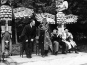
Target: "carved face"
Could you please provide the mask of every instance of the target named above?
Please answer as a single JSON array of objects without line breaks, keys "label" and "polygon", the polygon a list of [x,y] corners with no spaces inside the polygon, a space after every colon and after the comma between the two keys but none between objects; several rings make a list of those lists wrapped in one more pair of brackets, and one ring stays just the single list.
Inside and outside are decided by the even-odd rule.
[{"label": "carved face", "polygon": [[63,2],[65,0],[56,0],[59,2]]},{"label": "carved face", "polygon": [[47,19],[45,18],[44,17],[42,23],[45,24],[47,23]]},{"label": "carved face", "polygon": [[5,4],[7,1],[8,0],[1,0],[1,4]]},{"label": "carved face", "polygon": [[63,3],[64,0],[56,0],[56,4],[59,5],[62,3]]},{"label": "carved face", "polygon": [[7,39],[5,42],[7,46],[9,42],[9,41]]}]

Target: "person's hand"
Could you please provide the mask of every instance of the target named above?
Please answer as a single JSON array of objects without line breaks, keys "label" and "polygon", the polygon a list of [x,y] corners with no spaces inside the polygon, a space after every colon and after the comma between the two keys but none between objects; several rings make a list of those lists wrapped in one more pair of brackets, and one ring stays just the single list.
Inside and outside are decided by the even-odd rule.
[{"label": "person's hand", "polygon": [[36,36],[36,39],[39,39],[39,36]]},{"label": "person's hand", "polygon": [[25,41],[28,42],[28,40]]},{"label": "person's hand", "polygon": [[32,42],[34,39],[31,39]]}]

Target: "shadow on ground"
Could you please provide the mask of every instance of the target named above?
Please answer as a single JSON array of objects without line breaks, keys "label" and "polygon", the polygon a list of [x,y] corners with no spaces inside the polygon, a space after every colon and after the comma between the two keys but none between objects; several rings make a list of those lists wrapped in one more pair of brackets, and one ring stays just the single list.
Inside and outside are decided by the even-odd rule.
[{"label": "shadow on ground", "polygon": [[80,65],[87,65],[87,63],[83,64]]}]

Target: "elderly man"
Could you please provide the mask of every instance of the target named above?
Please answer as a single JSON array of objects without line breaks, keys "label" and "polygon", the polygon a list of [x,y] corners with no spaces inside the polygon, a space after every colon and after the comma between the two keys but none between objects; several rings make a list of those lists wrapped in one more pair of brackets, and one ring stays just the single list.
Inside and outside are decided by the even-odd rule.
[{"label": "elderly man", "polygon": [[34,40],[34,36],[35,38],[36,34],[35,21],[33,20],[32,19],[31,23],[25,26],[20,37],[22,41],[25,37],[26,35],[28,39],[28,43],[26,43],[26,47],[27,51],[26,52],[27,58],[31,58],[32,56],[31,57],[32,49],[32,43]]},{"label": "elderly man", "polygon": [[78,53],[77,49],[77,45],[73,40],[73,35],[66,29],[65,28],[66,36],[67,34],[66,39],[66,40],[69,44],[70,46],[71,44],[71,49],[70,50],[73,48],[76,54],[77,53]]},{"label": "elderly man", "polygon": [[67,35],[67,30],[65,28],[65,30],[62,34],[62,41],[66,43],[68,46],[67,50],[72,48],[70,43],[71,42],[67,41],[68,36]]},{"label": "elderly man", "polygon": [[52,37],[53,49],[53,54],[56,55],[57,55],[57,54],[59,50],[59,40],[57,36],[57,30],[55,28],[51,34],[53,35],[51,35]]},{"label": "elderly man", "polygon": [[[65,38],[66,40],[66,35],[64,31],[63,30],[61,31],[58,29],[57,32],[57,41],[60,43],[58,44],[62,46],[62,53],[65,54],[66,54],[66,53],[68,49],[68,44],[64,41],[66,41]],[[59,31],[60,31],[60,32],[59,32]],[[61,32],[61,34],[60,33]]]}]

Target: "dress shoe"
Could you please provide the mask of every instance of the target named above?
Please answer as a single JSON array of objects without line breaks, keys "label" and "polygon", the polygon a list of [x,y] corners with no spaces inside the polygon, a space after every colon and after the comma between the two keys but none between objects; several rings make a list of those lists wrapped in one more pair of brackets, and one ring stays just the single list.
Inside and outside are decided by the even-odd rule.
[{"label": "dress shoe", "polygon": [[63,53],[62,51],[62,54],[66,54],[65,50]]},{"label": "dress shoe", "polygon": [[48,54],[45,54],[45,56],[48,56]]},{"label": "dress shoe", "polygon": [[43,59],[45,56],[46,55],[42,55]]},{"label": "dress shoe", "polygon": [[70,53],[71,53],[71,50],[67,51]]},{"label": "dress shoe", "polygon": [[56,51],[54,55],[57,55],[59,53],[57,52]]},{"label": "dress shoe", "polygon": [[27,58],[33,58],[31,56],[27,56]]},{"label": "dress shoe", "polygon": [[76,51],[74,52],[78,54],[78,51]]}]

